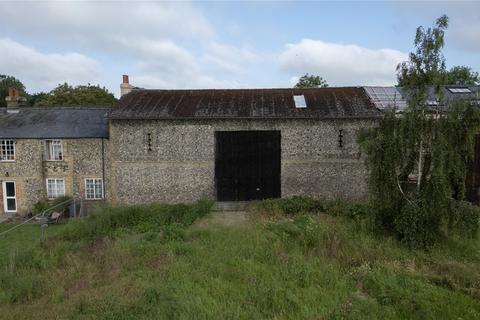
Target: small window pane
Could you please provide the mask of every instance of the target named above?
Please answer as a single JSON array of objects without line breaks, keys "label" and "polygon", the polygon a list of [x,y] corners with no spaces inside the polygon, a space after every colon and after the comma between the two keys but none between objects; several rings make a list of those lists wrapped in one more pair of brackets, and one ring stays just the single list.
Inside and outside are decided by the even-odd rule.
[{"label": "small window pane", "polygon": [[103,199],[103,180],[101,179],[85,179],[85,191],[86,199]]},{"label": "small window pane", "polygon": [[64,180],[62,179],[48,179],[47,182],[47,198],[52,199],[66,195],[65,194],[65,189]]},{"label": "small window pane", "polygon": [[16,200],[14,199],[7,199],[7,210],[10,211],[16,211]]},{"label": "small window pane", "polygon": [[0,140],[0,161],[14,161],[15,159],[15,141],[13,140]]},{"label": "small window pane", "polygon": [[48,140],[46,141],[47,145],[47,160],[55,161],[59,161],[63,160],[63,145],[61,140]]},{"label": "small window pane", "polygon": [[5,183],[6,189],[6,196],[9,197],[14,197],[15,195],[15,184],[12,182],[7,182]]}]

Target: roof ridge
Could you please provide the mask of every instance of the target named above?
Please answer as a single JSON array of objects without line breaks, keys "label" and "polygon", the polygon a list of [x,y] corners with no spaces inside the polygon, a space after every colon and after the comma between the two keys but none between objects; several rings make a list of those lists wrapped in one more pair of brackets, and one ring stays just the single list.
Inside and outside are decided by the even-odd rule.
[{"label": "roof ridge", "polygon": [[336,86],[334,87],[310,88],[302,88],[280,87],[253,88],[174,88],[176,89],[168,88],[156,88],[146,89],[148,88],[135,89],[131,92],[148,91],[247,91],[276,90],[280,90],[284,91],[293,90],[329,90],[336,89],[340,90],[345,89],[360,89],[365,86]]},{"label": "roof ridge", "polygon": [[74,109],[79,110],[101,110],[110,109],[113,107],[87,106],[37,106],[35,107],[23,107],[22,110],[48,110],[48,109],[52,110],[56,109],[57,110],[70,110]]}]

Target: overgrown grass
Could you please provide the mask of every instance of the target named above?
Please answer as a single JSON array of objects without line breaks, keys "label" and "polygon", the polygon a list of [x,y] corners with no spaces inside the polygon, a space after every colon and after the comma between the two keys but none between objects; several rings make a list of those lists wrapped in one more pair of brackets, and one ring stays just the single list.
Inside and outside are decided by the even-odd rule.
[{"label": "overgrown grass", "polygon": [[[34,246],[39,242],[42,236],[40,225],[36,224],[26,224],[0,237],[0,261],[5,261],[10,253]],[[58,234],[64,227],[64,225],[50,225],[45,231],[45,236],[52,236]],[[17,224],[0,224],[0,233],[12,228]]]},{"label": "overgrown grass", "polygon": [[337,203],[327,204],[296,198],[292,200],[273,200],[257,204],[252,208],[253,224],[235,227],[191,229],[187,226],[208,211],[210,203],[204,202],[191,206],[159,206],[107,209],[87,220],[69,225],[55,236],[52,243],[18,253],[8,264],[2,264],[0,272],[0,316],[7,319],[308,319],[480,319],[480,245],[477,240],[466,242],[452,241],[429,251],[412,251],[390,238],[374,236],[355,222],[363,220],[362,206]]},{"label": "overgrown grass", "polygon": [[146,206],[137,206],[100,208],[85,220],[79,220],[69,224],[60,237],[66,240],[94,239],[100,237],[111,236],[127,228],[137,232],[145,232],[150,231],[154,232],[162,230],[167,233],[169,228],[174,225],[184,226],[189,226],[197,219],[208,213],[214,202],[207,200],[202,200],[193,205],[179,204],[172,205],[164,204],[157,204]]}]

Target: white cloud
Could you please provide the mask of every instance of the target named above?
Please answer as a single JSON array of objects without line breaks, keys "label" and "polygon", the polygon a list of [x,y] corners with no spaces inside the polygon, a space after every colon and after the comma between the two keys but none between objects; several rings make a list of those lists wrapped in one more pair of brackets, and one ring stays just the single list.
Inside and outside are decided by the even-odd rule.
[{"label": "white cloud", "polygon": [[139,74],[132,78],[132,83],[138,86],[148,88],[217,88],[238,87],[239,83],[223,80],[219,80],[205,74],[202,63],[186,50],[169,41],[162,42],[150,43],[144,47],[139,44],[136,48],[140,51],[145,51],[143,60],[136,63],[136,68]]},{"label": "white cloud", "polygon": [[[139,37],[151,40],[167,39],[178,36],[192,37],[206,39],[213,37],[214,31],[200,12],[189,2],[129,2],[123,1],[107,2],[97,1],[93,2],[77,1],[68,1],[60,2],[56,1],[46,2],[33,2],[6,3],[0,4],[3,27],[9,29],[27,34],[37,34],[49,38],[55,38],[72,44],[72,41],[78,41],[78,45],[100,47],[107,50],[111,48],[117,50],[116,46],[110,46],[120,38],[135,39]],[[124,46],[127,50],[130,46]]]},{"label": "white cloud", "polygon": [[101,68],[98,62],[84,55],[77,53],[43,53],[14,41],[6,38],[0,38],[0,69],[2,73],[12,75],[18,78],[32,91],[49,90],[58,84],[65,82],[75,85],[89,83],[95,84],[99,82],[101,78],[100,72]]},{"label": "white cloud", "polygon": [[[243,72],[245,66],[256,56],[250,50],[222,44],[216,38],[216,33],[201,11],[189,2],[93,2],[68,1],[64,2],[38,2],[0,3],[1,18],[0,23],[0,37],[4,34],[20,35],[23,42],[42,40],[42,47],[53,48],[69,48],[70,51],[83,52],[85,56],[92,54],[99,59],[106,59],[110,62],[117,58],[123,62],[123,67],[131,73],[132,79],[139,79],[141,86],[152,87],[145,82],[149,80],[161,87],[214,87],[239,86],[236,82],[223,80],[233,74]],[[31,65],[31,72],[40,74],[43,67]],[[106,85],[114,92],[118,93],[116,82]],[[80,77],[74,82],[82,82],[86,77]],[[4,60],[5,53],[0,51],[0,59]],[[11,68],[14,74],[19,74],[19,70]],[[117,72],[122,65],[115,66]]]},{"label": "white cloud", "polygon": [[224,71],[232,73],[244,73],[246,65],[253,63],[259,60],[259,56],[250,49],[246,48],[240,48],[232,46],[222,44],[217,42],[212,42],[209,47],[209,51],[205,56],[205,60],[212,62]]},{"label": "white cloud", "polygon": [[187,77],[176,77],[172,79],[171,75],[167,74],[155,73],[157,74],[142,74],[132,77],[132,83],[140,87],[150,89],[191,89],[218,88],[238,88],[242,86],[238,82],[225,80],[219,80],[209,76],[192,74]]},{"label": "white cloud", "polygon": [[354,85],[393,85],[396,81],[396,77],[395,72],[397,64],[408,59],[407,54],[394,49],[372,49],[350,44],[342,44],[326,42],[318,40],[302,39],[300,42],[286,45],[286,49],[279,55],[279,62],[282,68],[288,72],[296,76],[306,73],[316,74],[322,76],[331,85],[339,86]]},{"label": "white cloud", "polygon": [[480,2],[476,1],[444,1],[432,3],[431,1],[425,2],[418,1],[414,2],[408,1],[400,1],[396,3],[396,7],[402,13],[406,15],[414,14],[427,19],[427,26],[431,25],[439,17],[445,13],[450,19],[448,31],[446,32],[447,46],[451,43],[455,46],[461,49],[465,49],[476,52],[480,52]]}]

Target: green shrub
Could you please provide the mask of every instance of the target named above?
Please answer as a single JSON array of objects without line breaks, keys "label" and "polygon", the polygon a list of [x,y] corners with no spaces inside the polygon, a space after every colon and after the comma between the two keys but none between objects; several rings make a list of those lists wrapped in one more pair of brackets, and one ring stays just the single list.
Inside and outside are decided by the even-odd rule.
[{"label": "green shrub", "polygon": [[420,202],[419,204],[411,203],[405,205],[394,220],[396,233],[400,240],[402,242],[413,248],[428,248],[437,242],[442,237],[441,226],[441,222],[436,213],[431,210],[429,206],[425,205]]},{"label": "green shrub", "polygon": [[[440,240],[447,238],[446,230],[450,234],[454,234],[459,237],[464,239],[477,237],[480,224],[480,208],[468,202],[464,201],[451,200],[448,204],[442,207],[443,216],[439,216],[439,213],[431,208],[431,206],[421,201],[414,203],[409,203],[403,207],[393,221],[395,233],[402,242],[413,248],[425,248],[430,247]],[[448,219],[444,218],[448,213]]]},{"label": "green shrub", "polygon": [[254,203],[252,206],[252,210],[259,212],[269,215],[284,215],[293,216],[298,214],[307,213],[316,213],[324,211],[324,207],[321,201],[305,197],[294,196],[289,198],[269,199],[259,202]]},{"label": "green shrub", "polygon": [[94,213],[83,220],[74,221],[67,226],[60,235],[61,238],[72,240],[85,239],[93,239],[106,236],[114,236],[121,229],[121,233],[125,233],[126,229],[132,229],[138,232],[159,231],[165,226],[175,224],[186,226],[190,225],[197,219],[203,216],[209,212],[213,202],[208,200],[202,200],[190,205],[180,204],[171,205],[165,204],[157,204],[141,206],[110,207],[100,208]]},{"label": "green shrub", "polygon": [[[34,215],[42,213],[50,208],[54,207],[58,205],[66,202],[72,199],[72,197],[68,196],[62,196],[53,200],[43,199],[34,204],[32,208],[32,212]],[[55,210],[58,211],[62,211],[66,208],[64,207],[60,208],[56,208]]]},{"label": "green shrub", "polygon": [[345,215],[347,208],[348,210],[348,205],[345,201],[339,200],[331,200],[333,201],[328,201],[324,202],[324,209],[325,213],[326,213],[333,216],[341,216]]},{"label": "green shrub", "polygon": [[34,204],[32,208],[32,213],[35,215],[43,212],[49,208],[51,206],[48,200],[47,199],[43,199]]},{"label": "green shrub", "polygon": [[471,203],[464,201],[452,201],[450,207],[449,226],[449,232],[451,232],[466,238],[475,238],[478,236],[478,232],[480,225],[480,208],[471,204]]},{"label": "green shrub", "polygon": [[345,216],[350,219],[354,221],[360,221],[365,219],[369,216],[371,212],[371,208],[368,205],[364,204],[354,204],[350,206],[345,210]]},{"label": "green shrub", "polygon": [[347,207],[344,212],[344,216],[350,221],[351,221],[357,230],[361,230],[367,232],[374,232],[374,223],[375,215],[373,209],[367,204],[357,203]]}]

